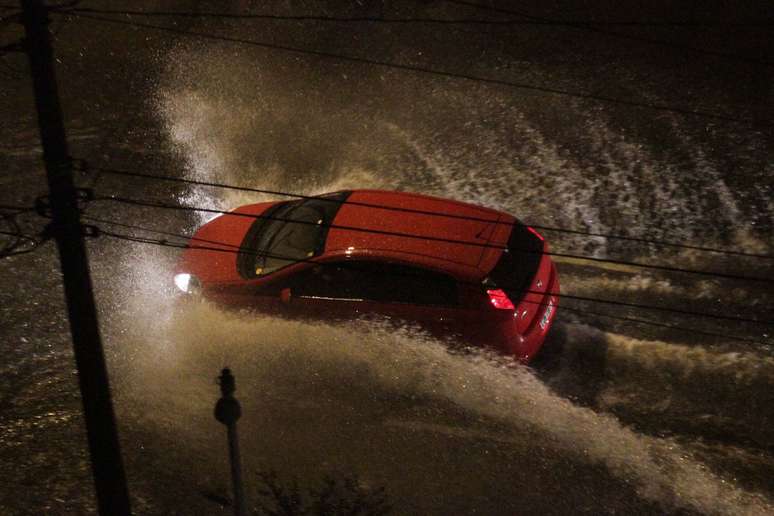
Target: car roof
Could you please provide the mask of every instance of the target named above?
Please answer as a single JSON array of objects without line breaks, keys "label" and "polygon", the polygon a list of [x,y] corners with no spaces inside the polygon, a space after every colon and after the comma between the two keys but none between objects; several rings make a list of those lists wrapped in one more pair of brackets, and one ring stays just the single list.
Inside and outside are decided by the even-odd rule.
[{"label": "car roof", "polygon": [[413,193],[377,190],[354,190],[339,210],[328,233],[323,258],[374,259],[401,262],[442,271],[464,280],[481,280],[494,266],[502,251],[498,246],[506,245],[514,218],[506,213],[483,207],[457,201]]}]

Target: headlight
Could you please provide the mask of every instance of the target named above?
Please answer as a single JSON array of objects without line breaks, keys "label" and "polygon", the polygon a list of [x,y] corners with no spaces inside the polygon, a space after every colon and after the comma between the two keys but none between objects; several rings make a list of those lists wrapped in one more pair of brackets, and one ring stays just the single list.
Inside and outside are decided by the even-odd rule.
[{"label": "headlight", "polygon": [[194,276],[188,273],[181,273],[174,276],[174,283],[181,291],[186,293],[193,294],[199,291],[201,285],[198,279]]}]

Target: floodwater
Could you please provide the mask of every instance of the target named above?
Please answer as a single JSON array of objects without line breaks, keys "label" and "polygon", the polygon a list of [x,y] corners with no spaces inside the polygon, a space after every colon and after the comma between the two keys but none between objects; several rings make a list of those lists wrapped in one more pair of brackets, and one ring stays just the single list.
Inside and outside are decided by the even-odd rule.
[{"label": "floodwater", "polygon": [[[133,507],[138,514],[226,514],[231,511],[225,430],[212,416],[221,367],[233,369],[243,411],[239,431],[248,504],[255,513],[271,513],[282,499],[320,510],[326,484],[341,513],[354,503],[381,514],[773,514],[774,503],[774,352],[771,326],[563,299],[543,357],[528,368],[491,353],[439,341],[408,325],[398,329],[371,320],[336,326],[225,312],[206,303],[180,304],[170,276],[179,249],[104,237],[89,241],[90,257]],[[774,231],[771,67],[686,50],[765,56],[771,45],[757,25],[687,28],[630,26],[614,30],[673,42],[669,48],[607,37],[565,27],[420,24],[180,20],[180,28],[607,97],[723,115],[736,121],[582,99],[508,86],[317,57],[72,18],[55,24],[60,83],[73,155],[93,166],[77,180],[98,193],[222,210],[272,197],[233,190],[130,179],[96,171],[100,167],[309,194],[348,188],[386,188],[427,193],[504,209],[535,225],[688,244],[771,256]],[[2,514],[91,513],[95,507],[55,250],[49,242],[30,253],[1,260],[3,357],[0,364],[0,508]],[[770,284],[556,257],[564,294],[770,321],[773,305]],[[13,57],[2,100],[3,168],[3,214],[45,192],[24,61]],[[773,278],[772,260],[544,230],[553,252]],[[140,228],[189,233],[211,214],[150,209],[100,199],[84,207],[100,227],[126,235],[163,238]],[[276,3],[263,7],[273,13],[448,18],[486,15],[446,2],[331,8],[322,14],[312,3]],[[760,14],[750,6],[731,14],[707,8],[697,19],[748,22]],[[630,11],[599,11],[573,14],[598,19],[631,19]],[[28,212],[14,218],[31,235],[45,222]],[[640,19],[688,16],[651,7]],[[191,9],[187,2],[148,3],[147,9]],[[136,16],[117,19],[162,25],[170,21]],[[668,328],[605,317],[599,314],[656,322]]]}]

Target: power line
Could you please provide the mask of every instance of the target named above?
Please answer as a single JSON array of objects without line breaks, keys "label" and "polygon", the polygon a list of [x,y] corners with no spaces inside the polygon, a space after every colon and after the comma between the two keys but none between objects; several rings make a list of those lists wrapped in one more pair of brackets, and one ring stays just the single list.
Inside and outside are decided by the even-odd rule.
[{"label": "power line", "polygon": [[[0,235],[3,235],[11,237],[15,240],[7,244],[2,248],[0,248],[0,259],[29,253],[35,251],[44,240],[40,240],[28,235],[23,234],[17,224],[13,223],[12,226],[11,231],[0,230]],[[26,241],[29,247],[20,249]]]},{"label": "power line", "polygon": [[[253,256],[261,256],[300,263],[307,263],[323,266],[327,263],[303,258],[297,258],[266,252],[260,252],[242,248],[237,245],[175,233],[115,222],[84,215],[85,219],[168,236],[215,245],[224,246],[220,247],[202,246],[141,237],[136,237],[108,232],[100,229],[98,233],[117,238],[121,238],[137,242],[186,249],[193,249],[220,252],[230,254],[245,254]],[[644,309],[697,317],[774,326],[774,320],[764,320],[671,308],[595,298],[560,293],[548,293],[555,297],[635,308]],[[546,296],[546,292],[524,289],[522,294],[532,293]],[[463,283],[479,287],[482,285],[472,282],[466,281],[459,281]],[[508,285],[500,285],[500,288],[508,288]]]},{"label": "power line", "polygon": [[[603,317],[640,324],[703,335],[756,344],[761,344],[757,340],[711,332],[651,321],[580,309],[563,305],[562,310],[569,310],[574,312]],[[146,228],[134,225],[121,223],[105,219],[84,215],[84,219],[100,223],[159,234],[192,240],[228,246],[228,244],[192,237],[176,233]],[[165,245],[169,247],[184,249],[190,248],[189,244],[181,244],[155,239],[151,239],[107,232],[100,230],[101,233],[113,238],[122,239],[139,243]],[[545,303],[526,300],[521,300],[530,304],[542,305]],[[325,265],[325,263],[311,262],[320,265]],[[261,255],[257,252],[249,254]]]},{"label": "power line", "polygon": [[13,210],[15,213],[12,215],[17,215],[23,213],[35,211],[35,207],[31,206],[24,206],[8,205],[0,204],[0,209],[9,210]]},{"label": "power line", "polygon": [[0,24],[4,24],[8,23],[17,22],[21,19],[21,14],[20,12],[18,13],[14,13],[6,15],[2,17],[0,17]]},{"label": "power line", "polygon": [[[27,254],[35,251],[42,242],[37,240],[32,237],[26,235],[22,235],[12,232],[0,231],[0,234],[11,236],[17,238],[17,241],[5,246],[4,248],[0,249],[0,259]],[[29,247],[22,249],[18,248],[22,246],[20,240],[25,240],[31,243]]]},{"label": "power line", "polygon": [[[700,330],[646,320],[619,316],[580,309],[563,305],[561,310],[567,310],[588,315],[592,315],[630,322],[642,325],[646,325],[714,337],[723,338],[728,340],[744,342],[755,344],[761,344],[757,340]],[[139,243],[158,245],[182,249],[189,249],[193,247],[185,244],[178,244],[161,240],[121,235],[115,233],[99,230],[108,237]],[[522,299],[520,302],[537,305],[546,305],[543,302],[533,301]],[[122,226],[128,226],[123,224],[102,220],[105,223]],[[566,297],[561,294],[553,294],[557,297]],[[320,265],[326,265],[325,263],[315,262],[311,262]],[[168,233],[157,231],[161,234],[168,234]],[[151,231],[151,230],[140,228],[146,231]],[[195,241],[200,239],[192,238]]]},{"label": "power line", "polygon": [[[337,204],[346,204],[390,211],[395,211],[462,220],[475,221],[496,225],[503,225],[512,226],[514,223],[497,221],[480,217],[443,213],[433,211],[407,208],[394,207],[362,202],[320,197],[276,190],[254,188],[213,182],[209,182],[159,175],[126,171],[101,167],[92,167],[99,173],[114,175],[166,181],[201,186],[212,187],[301,199],[314,199]],[[529,226],[540,230],[629,241],[648,244],[709,252],[713,253],[771,260],[774,256],[770,255],[752,253],[670,242],[639,237],[605,234],[571,229],[540,225],[524,222]]]},{"label": "power line", "polygon": [[[217,214],[227,214],[235,216],[257,219],[270,220],[304,225],[319,226],[355,232],[406,238],[480,248],[489,248],[503,250],[507,249],[502,245],[495,245],[487,243],[458,240],[454,239],[384,230],[368,229],[359,227],[328,223],[324,223],[319,225],[315,223],[265,215],[255,215],[201,207],[175,205],[114,196],[108,197],[96,197],[94,201],[110,201],[132,205],[184,211],[193,211]],[[510,250],[531,254],[538,253],[553,256],[577,259],[594,262],[605,263],[672,272],[707,276],[719,278],[768,283],[774,283],[774,279],[762,277],[741,275],[668,266],[645,264],[637,262],[592,257],[567,253],[549,252],[515,249]]]},{"label": "power line", "polygon": [[764,125],[772,125],[772,120],[753,120],[737,118],[733,116],[665,105],[622,99],[591,93],[581,93],[545,86],[535,85],[448,71],[389,61],[372,59],[329,52],[219,35],[203,32],[131,21],[120,20],[74,12],[54,11],[59,14],[126,26],[139,27],[182,35],[233,43],[280,51],[314,56],[329,59],[383,67],[432,75],[447,78],[462,79],[470,81],[509,87],[548,94],[647,109],[737,123],[755,128]]},{"label": "power line", "polygon": [[[6,205],[0,205],[0,209],[12,211],[9,213],[0,213],[0,219],[8,225],[9,231],[0,231],[0,234],[14,238],[2,248],[0,248],[0,259],[29,253],[34,251],[47,239],[43,238],[37,238],[24,234],[17,219],[18,216],[34,210],[32,207],[25,207]],[[29,247],[21,248],[26,242]]]},{"label": "power line", "polygon": [[613,319],[643,325],[651,326],[673,330],[708,336],[723,338],[730,340],[757,344],[761,344],[758,340],[718,333],[711,332],[680,326],[666,324],[653,321],[614,315],[605,313],[590,311],[562,305],[561,309],[579,313]]},{"label": "power line", "polygon": [[424,17],[402,18],[391,18],[367,16],[337,16],[315,15],[284,15],[249,13],[205,12],[177,11],[152,11],[97,9],[92,8],[75,8],[63,12],[74,13],[133,16],[159,18],[172,17],[197,19],[202,18],[234,20],[254,20],[277,21],[349,23],[417,24],[464,25],[501,25],[505,26],[520,25],[554,25],[556,24],[525,20],[490,20],[470,18],[455,19],[451,18],[432,18]]},{"label": "power line", "polygon": [[[430,18],[424,17],[402,18],[392,18],[361,16],[340,17],[336,16],[314,15],[281,15],[246,13],[171,11],[116,10],[89,8],[75,8],[65,11],[92,14],[121,15],[130,16],[231,19],[251,19],[277,21],[306,21],[344,23],[352,22],[357,23],[441,24],[452,25],[507,25],[561,26],[566,25],[566,21],[526,19],[518,20],[514,19],[502,20],[467,18]],[[622,21],[597,21],[577,20],[571,23],[582,25],[666,26],[733,27],[765,27],[771,25],[771,22],[737,22],[733,23],[708,21],[704,22],[678,21],[646,22]]]},{"label": "power line", "polygon": [[464,0],[444,0],[448,3],[494,12],[519,16],[537,22],[549,23],[553,25],[561,26],[594,33],[618,39],[625,39],[655,45],[678,49],[700,54],[710,55],[716,57],[763,66],[774,66],[774,62],[761,60],[740,55],[694,47],[677,43],[640,36],[612,31],[595,27],[593,22],[581,24],[576,22],[559,20],[537,16],[511,9],[499,8],[492,6]]}]

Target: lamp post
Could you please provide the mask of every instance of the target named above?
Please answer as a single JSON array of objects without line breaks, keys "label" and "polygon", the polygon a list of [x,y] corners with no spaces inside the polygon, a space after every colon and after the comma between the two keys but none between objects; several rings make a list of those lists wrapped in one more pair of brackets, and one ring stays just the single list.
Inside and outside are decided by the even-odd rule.
[{"label": "lamp post", "polygon": [[227,427],[228,442],[234,501],[234,516],[246,516],[246,510],[242,485],[241,468],[241,461],[239,451],[236,423],[241,415],[241,408],[239,403],[233,396],[236,389],[234,377],[229,368],[224,368],[218,378],[221,391],[221,398],[217,401],[214,412],[215,418]]}]

